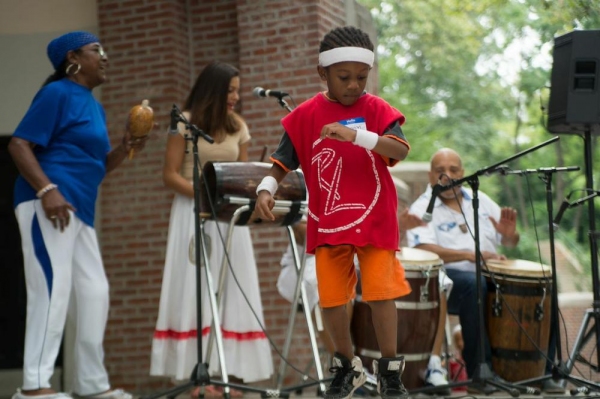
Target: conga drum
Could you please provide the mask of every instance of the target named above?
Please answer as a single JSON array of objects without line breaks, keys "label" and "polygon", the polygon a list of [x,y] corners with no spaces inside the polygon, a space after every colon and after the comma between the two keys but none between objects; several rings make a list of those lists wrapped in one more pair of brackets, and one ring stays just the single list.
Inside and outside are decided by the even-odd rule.
[{"label": "conga drum", "polygon": [[231,222],[235,211],[244,205],[250,205],[250,210],[242,212],[236,220],[236,225],[268,226],[287,226],[300,220],[302,216],[301,208],[306,205],[306,189],[304,177],[301,170],[296,170],[289,173],[280,184],[274,198],[277,201],[289,202],[289,206],[281,207],[276,204],[276,208],[282,208],[273,210],[275,221],[262,220],[253,212],[255,203],[257,197],[256,188],[268,173],[271,167],[270,163],[256,162],[207,162],[203,167],[200,184],[201,200],[201,213],[203,217],[224,222]]},{"label": "conga drum", "polygon": [[[427,367],[439,322],[439,285],[438,274],[443,263],[436,253],[413,248],[403,248],[398,256],[405,270],[405,275],[411,286],[412,291],[409,295],[395,299],[398,321],[398,329],[397,347],[398,355],[404,357],[406,363],[402,381],[407,389],[414,389],[424,385],[421,376]],[[351,328],[356,355],[362,359],[364,365],[372,371],[372,361],[381,357],[372,323],[370,307],[358,297],[355,302]]]},{"label": "conga drum", "polygon": [[552,272],[549,266],[523,260],[486,260],[487,269],[481,272],[487,278],[486,325],[491,346],[493,370],[501,377],[508,381],[513,382],[539,377],[545,374],[546,356],[548,352],[551,318]]}]

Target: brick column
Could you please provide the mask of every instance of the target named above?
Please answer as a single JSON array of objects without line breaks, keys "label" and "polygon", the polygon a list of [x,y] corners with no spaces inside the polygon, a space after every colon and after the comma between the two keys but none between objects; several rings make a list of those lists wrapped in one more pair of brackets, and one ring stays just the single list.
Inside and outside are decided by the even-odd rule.
[{"label": "brick column", "polygon": [[101,189],[99,232],[104,261],[111,288],[111,307],[105,343],[105,362],[110,373],[112,385],[135,391],[146,391],[167,385],[164,380],[151,380],[149,376],[150,345],[157,315],[172,194],[163,188],[161,173],[171,104],[180,104],[188,93],[190,70],[186,2],[182,0],[160,1],[130,1],[98,0],[99,36],[109,55],[110,65],[107,82],[103,84],[101,100],[105,108],[112,142],[117,145],[122,136],[129,108],[148,98],[159,126],[143,152],[136,154],[133,160],[127,160],[106,178]]},{"label": "brick column", "polygon": [[[295,101],[286,100],[291,107],[303,102],[325,88],[317,73],[319,43],[327,32],[335,27],[343,25],[345,20],[344,3],[340,1],[307,0],[303,2],[238,0],[238,24],[242,86],[243,115],[249,123],[253,140],[250,155],[251,160],[259,160],[266,145],[268,157],[277,147],[283,131],[279,120],[287,114],[274,98],[254,98],[251,89],[258,85],[264,88],[287,91]],[[281,351],[283,346],[291,305],[278,294],[276,286],[280,268],[279,262],[288,242],[285,227],[257,229],[253,231],[254,246],[259,270],[263,303],[268,333]],[[289,359],[294,366],[302,370],[313,360],[304,316],[300,312],[295,319],[295,327]],[[301,376],[287,366],[285,385],[298,382]],[[278,354],[273,351],[274,366],[277,372],[281,360]],[[314,367],[309,371],[312,376],[316,376]]]}]

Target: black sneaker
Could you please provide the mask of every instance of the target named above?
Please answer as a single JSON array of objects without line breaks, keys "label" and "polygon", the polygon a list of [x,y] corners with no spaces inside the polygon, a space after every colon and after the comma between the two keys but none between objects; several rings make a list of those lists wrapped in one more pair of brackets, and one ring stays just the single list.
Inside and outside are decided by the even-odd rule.
[{"label": "black sneaker", "polygon": [[324,394],[324,399],[347,399],[351,398],[355,390],[361,386],[366,382],[366,376],[360,358],[355,356],[351,361],[344,356],[336,352],[332,359],[332,367],[328,370],[336,375]]},{"label": "black sneaker", "polygon": [[375,360],[373,362],[373,370],[377,377],[378,392],[383,399],[408,398],[408,392],[405,388],[401,380],[401,376],[405,365],[404,357],[403,356],[396,358],[380,358],[379,361]]}]

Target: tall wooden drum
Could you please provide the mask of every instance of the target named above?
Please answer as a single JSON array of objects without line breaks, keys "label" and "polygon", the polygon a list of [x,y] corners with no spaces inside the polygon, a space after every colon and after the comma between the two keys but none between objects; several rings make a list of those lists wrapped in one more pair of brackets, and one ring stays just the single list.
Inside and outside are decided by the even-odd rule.
[{"label": "tall wooden drum", "polygon": [[[395,299],[398,321],[398,329],[397,347],[398,355],[404,356],[406,364],[402,379],[406,389],[414,389],[424,385],[421,375],[426,370],[433,345],[439,321],[439,285],[438,274],[443,262],[435,253],[413,248],[403,248],[398,256],[405,270],[406,277],[412,287],[412,291],[409,295]],[[372,371],[372,361],[381,357],[375,333],[373,328],[370,307],[358,297],[354,305],[354,312],[351,324],[351,328],[356,355],[362,358],[363,364]]]},{"label": "tall wooden drum", "polygon": [[486,324],[492,352],[492,365],[495,372],[507,381],[514,382],[539,377],[545,374],[545,366],[549,343],[551,313],[552,273],[550,266],[523,260],[488,260],[482,274],[486,277],[488,290],[486,301]]}]

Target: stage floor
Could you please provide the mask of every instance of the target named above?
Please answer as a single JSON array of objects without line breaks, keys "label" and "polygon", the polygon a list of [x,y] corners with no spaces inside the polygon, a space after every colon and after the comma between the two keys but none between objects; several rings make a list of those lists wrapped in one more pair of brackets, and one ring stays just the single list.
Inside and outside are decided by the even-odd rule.
[{"label": "stage floor", "polygon": [[[465,392],[454,392],[450,395],[438,395],[422,393],[416,393],[410,394],[410,398],[417,398],[421,399],[434,398],[472,398],[483,399],[487,398],[502,399],[512,399],[512,396],[505,392],[500,391],[490,395],[476,394],[472,394]],[[567,389],[563,394],[551,394],[543,393],[540,395],[520,394],[519,399],[538,399],[542,398],[546,399],[559,398],[580,398],[594,396],[600,396],[600,393],[584,395],[580,394],[573,397]],[[310,387],[302,390],[302,392],[294,392],[290,394],[289,399],[315,399],[322,398],[322,396],[318,396],[316,387]],[[379,394],[370,394],[359,392],[354,394],[353,398],[358,399],[380,398]],[[261,394],[252,392],[245,392],[243,398],[250,399],[261,399]],[[177,399],[190,399],[189,394],[185,393],[177,396]]]}]

